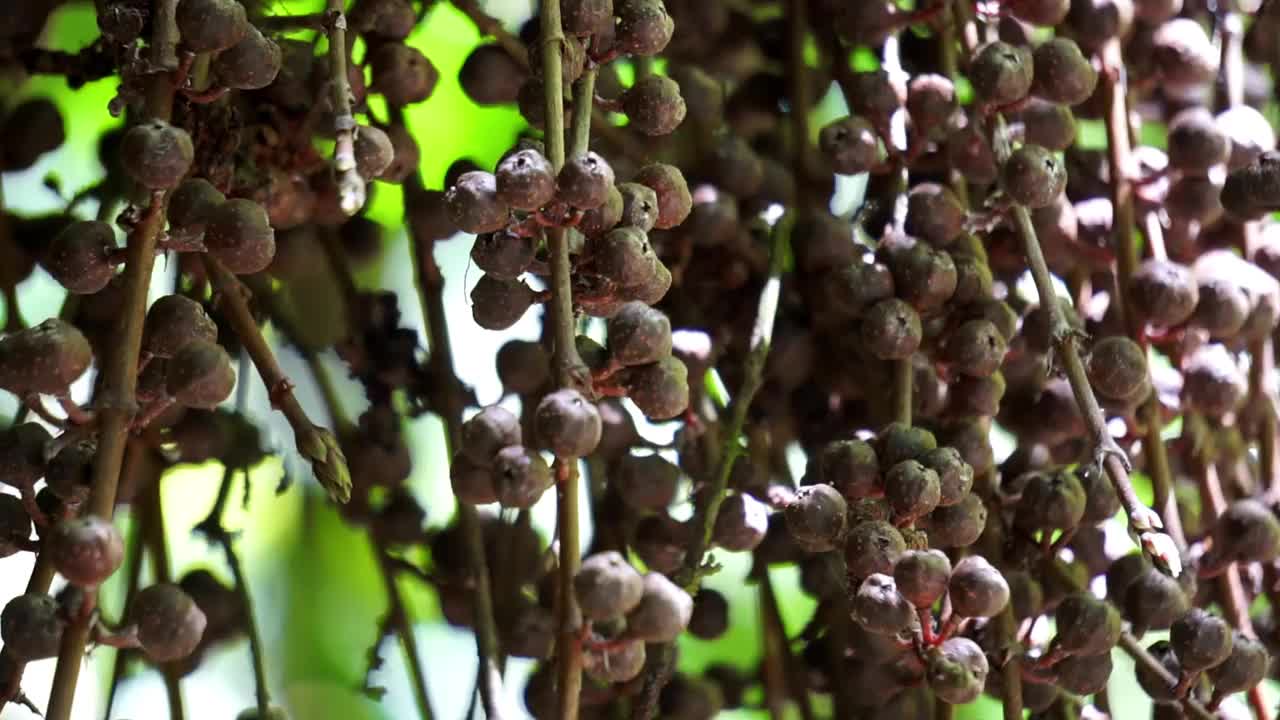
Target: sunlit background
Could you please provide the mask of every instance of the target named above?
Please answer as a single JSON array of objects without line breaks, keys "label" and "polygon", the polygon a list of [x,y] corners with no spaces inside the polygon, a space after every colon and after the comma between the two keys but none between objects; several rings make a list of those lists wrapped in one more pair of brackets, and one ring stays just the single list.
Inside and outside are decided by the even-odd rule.
[{"label": "sunlit background", "polygon": [[[391,640],[382,647],[383,665],[372,680],[388,692],[376,702],[361,691],[386,599],[367,534],[342,522],[289,449],[292,437],[287,425],[270,411],[256,372],[241,372],[239,381],[249,383],[246,411],[279,452],[251,470],[246,505],[232,501],[225,525],[241,532],[238,546],[246,568],[266,649],[267,675],[275,701],[300,720],[416,717],[400,646]],[[437,2],[409,42],[424,51],[440,71],[441,80],[429,101],[408,108],[408,121],[422,149],[422,170],[428,186],[440,188],[447,166],[462,156],[489,168],[525,127],[515,108],[479,107],[468,100],[457,83],[457,70],[481,39],[471,22],[446,2]],[[34,77],[17,89],[0,85],[10,103],[32,96],[52,97],[62,108],[68,142],[27,171],[2,175],[4,209],[24,216],[56,211],[104,174],[96,150],[98,135],[119,122],[106,112],[117,82],[108,78],[71,91],[60,77]],[[458,372],[484,405],[502,399],[493,361],[497,348],[511,337],[537,338],[542,318],[535,311],[505,334],[482,331],[472,322],[466,293],[481,273],[468,267],[469,237],[439,243],[435,251],[446,276],[446,304]],[[401,588],[417,634],[431,702],[438,718],[463,718],[471,707],[476,667],[473,635],[444,623],[433,591],[415,580],[401,579]],[[162,479],[162,503],[175,578],[200,566],[229,581],[222,553],[189,531],[212,507],[223,468],[214,464],[177,467]],[[758,664],[762,649],[756,587],[747,582],[748,556],[719,553],[724,570],[706,582],[731,602],[731,630],[713,643],[685,637],[680,640],[680,670],[696,673],[713,661],[750,669]],[[189,719],[230,720],[254,702],[248,643],[243,639],[215,649],[181,685]],[[421,327],[398,186],[378,183],[367,215],[385,228],[382,260],[358,278],[363,285],[398,292],[404,326]],[[406,424],[415,468],[409,484],[435,526],[447,525],[454,512],[440,422],[429,416]],[[137,662],[128,667],[109,717],[154,720],[167,717],[165,687],[158,673]],[[76,52],[98,35],[91,2],[73,2],[58,11],[49,27],[46,46]],[[82,675],[74,717],[102,719],[116,651],[100,647],[90,655],[90,670]],[[774,569],[771,574],[789,637],[798,635],[815,602],[799,591],[796,569]],[[56,313],[64,297],[61,287],[39,269],[19,287],[22,311],[30,324]],[[1119,718],[1147,717],[1150,703],[1133,682],[1132,662],[1118,652],[1110,693]],[[297,381],[300,401],[319,422],[326,414],[303,360],[284,345],[278,350],[284,369]],[[24,553],[0,562],[0,603],[23,591],[32,559]],[[46,705],[54,660],[29,664],[22,688],[38,708]],[[342,364],[331,352],[321,359],[340,386],[347,416],[356,418],[365,404],[357,386],[346,382]],[[509,660],[505,681],[511,718],[525,716],[520,694],[532,661]],[[482,5],[514,30],[531,14],[530,0],[493,0]],[[105,617],[121,616],[124,571],[102,589]],[[532,514],[545,542],[554,526],[554,493],[548,493]],[[848,212],[861,196],[860,179],[842,178],[837,210]],[[1000,717],[996,704],[985,698],[956,712],[959,719]],[[277,2],[278,14],[317,12],[322,2]],[[829,93],[816,112],[831,117],[844,111],[838,93]],[[14,703],[2,712],[3,720],[24,720],[37,717]],[[673,428],[640,425],[655,442],[669,439]],[[156,289],[170,286],[172,267],[157,265]],[[284,472],[298,480],[286,493],[275,493]],[[739,710],[724,717],[768,717],[764,711]],[[12,415],[17,403],[0,396],[0,411]],[[98,209],[90,201],[76,207],[87,218]],[[371,96],[374,115],[385,119],[384,108]],[[83,379],[77,397],[84,400],[91,378]],[[118,516],[131,534],[127,507]],[[761,700],[758,688],[747,704]]]}]

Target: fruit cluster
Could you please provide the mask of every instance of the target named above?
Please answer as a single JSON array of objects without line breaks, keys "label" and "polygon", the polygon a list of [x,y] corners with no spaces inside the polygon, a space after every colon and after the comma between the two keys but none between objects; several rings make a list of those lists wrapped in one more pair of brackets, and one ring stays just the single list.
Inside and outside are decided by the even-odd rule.
[{"label": "fruit cluster", "polygon": [[[172,692],[212,646],[247,635],[257,671],[257,701],[240,718],[282,718],[263,673],[262,636],[224,512],[235,479],[273,452],[242,410],[251,365],[293,431],[294,448],[349,523],[367,532],[390,597],[382,633],[401,636],[423,716],[431,710],[399,579],[429,583],[448,622],[475,631],[480,706],[488,717],[507,717],[500,667],[507,656],[540,661],[523,694],[534,717],[712,718],[722,709],[749,707],[757,685],[774,715],[793,703],[803,716],[933,718],[987,693],[1012,717],[1079,718],[1086,707],[1133,715],[1107,696],[1115,653],[1128,654],[1158,717],[1212,717],[1243,701],[1270,718],[1259,687],[1279,646],[1280,499],[1274,342],[1280,311],[1280,152],[1269,120],[1280,53],[1277,4],[1183,0],[777,0],[541,0],[532,20],[511,33],[472,0],[325,0],[323,12],[294,15],[261,0],[96,0],[99,39],[78,54],[47,50],[41,36],[62,1],[40,0],[0,8],[0,71],[120,81],[108,111],[129,120],[99,140],[105,178],[48,215],[0,214],[0,279],[8,321],[0,340],[0,389],[20,400],[21,412],[0,434],[0,557],[36,553],[30,585],[0,613],[0,706],[19,700],[25,663],[59,657],[48,717],[69,719],[78,668],[88,642],[139,650],[164,673]],[[485,34],[456,77],[470,103],[517,108],[528,128],[484,158],[457,158],[443,178],[423,177],[418,140],[438,134],[408,119],[442,80],[412,35],[449,4]],[[445,293],[434,245],[462,236],[481,275],[467,295],[478,328],[505,332],[540,305],[544,340],[506,340],[494,360],[504,397],[483,405],[455,374]],[[194,530],[224,551],[232,583],[203,568],[167,568],[159,487],[168,468],[211,460],[226,470],[213,510]],[[703,582],[721,568],[708,552],[750,555],[748,583],[760,598],[763,659],[687,672],[676,643],[685,634],[713,642],[729,631],[730,599]],[[356,273],[379,257],[387,233],[364,210],[383,184],[401,184],[428,350],[393,294]],[[408,482],[415,473],[404,418],[431,412],[445,424],[455,520],[432,530]],[[0,108],[0,171],[26,172],[67,140],[62,109],[42,98]],[[137,587],[117,623],[98,612],[98,588],[144,549],[159,562],[155,585]],[[277,361],[266,326],[305,357],[333,429],[315,423]],[[793,565],[817,606],[796,635],[783,623],[770,568]],[[17,287],[40,268],[67,290],[63,308],[26,327]],[[349,420],[320,356],[332,348],[368,403]],[[554,542],[535,532],[530,509],[552,495],[558,512]],[[149,299],[160,254],[178,269],[167,293]],[[140,531],[126,542],[112,517],[125,504]],[[1147,504],[1131,477],[1136,462],[1153,490]],[[673,430],[669,444],[649,440],[654,424]]]}]

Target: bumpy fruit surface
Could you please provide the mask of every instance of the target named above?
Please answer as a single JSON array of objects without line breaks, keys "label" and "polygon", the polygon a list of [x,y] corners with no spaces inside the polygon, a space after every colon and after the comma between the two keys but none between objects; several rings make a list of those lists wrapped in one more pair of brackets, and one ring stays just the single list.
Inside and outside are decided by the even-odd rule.
[{"label": "bumpy fruit surface", "polygon": [[140,645],[149,658],[157,662],[169,662],[183,658],[191,654],[199,644],[207,624],[206,616],[191,597],[175,584],[158,584],[141,589],[129,607],[129,619],[136,627]]},{"label": "bumpy fruit surface", "polygon": [[119,530],[110,522],[94,516],[63,521],[55,526],[45,546],[57,571],[71,583],[85,587],[97,587],[119,568],[124,558],[124,542]]}]

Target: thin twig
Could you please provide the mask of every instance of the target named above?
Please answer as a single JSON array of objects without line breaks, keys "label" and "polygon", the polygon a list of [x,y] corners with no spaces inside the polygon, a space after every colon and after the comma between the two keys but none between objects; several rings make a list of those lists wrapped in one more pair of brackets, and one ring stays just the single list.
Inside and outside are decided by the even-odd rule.
[{"label": "thin twig", "polygon": [[[234,537],[222,524],[226,499],[236,468],[225,466],[218,497],[212,513],[201,525],[208,538],[221,546],[234,581],[236,592],[243,607],[254,676],[256,704],[259,718],[269,717],[270,693],[265,670],[265,653],[253,608],[251,596],[248,589],[246,576],[234,547]],[[245,482],[248,483],[248,473],[244,471]]]},{"label": "thin twig", "polygon": [[310,462],[315,476],[333,501],[345,503],[350,499],[351,482],[346,459],[333,433],[311,421],[294,395],[294,386],[282,369],[249,308],[246,288],[215,258],[205,255],[203,259],[206,271],[220,296],[220,306],[225,311],[227,319],[251,358],[267,390],[273,406],[285,416],[294,432],[297,451]]},{"label": "thin twig", "polygon": [[1238,0],[1225,0],[1219,4],[1220,15],[1218,25],[1221,52],[1220,72],[1222,81],[1220,87],[1223,104],[1229,108],[1244,104],[1245,76],[1245,67],[1243,51],[1244,21],[1237,8]]},{"label": "thin twig", "polygon": [[[1130,632],[1124,630],[1120,637],[1119,645],[1124,652],[1129,655],[1138,666],[1160,678],[1170,688],[1176,687],[1179,681],[1171,674],[1160,661],[1150,654]],[[1189,696],[1182,700],[1182,707],[1192,716],[1200,720],[1216,720],[1215,715],[1205,708],[1203,704]]]},{"label": "thin twig", "polygon": [[[1028,208],[1015,204],[1012,209],[1016,225],[1042,306],[1046,309],[1056,357],[1065,371],[1076,402],[1087,426],[1094,453],[1094,462],[1105,470],[1127,515],[1130,528],[1138,536],[1144,551],[1176,574],[1181,571],[1179,558],[1170,538],[1160,531],[1163,527],[1160,516],[1143,504],[1136,494],[1129,477],[1129,462],[1127,456],[1111,436],[1104,415],[1090,385],[1077,345],[1078,338],[1063,316],[1046,262]],[[1009,154],[1007,127],[1003,117],[997,114],[995,118],[995,148],[998,159],[1003,162]]]},{"label": "thin twig", "polygon": [[[805,678],[807,671],[801,666],[789,643],[777,598],[767,567],[762,566],[757,578],[761,606],[762,630],[766,652],[766,666],[770,655],[775,656],[782,672],[782,702],[790,695],[796,704],[802,720],[814,720],[814,713]],[[785,717],[785,713],[777,713],[775,717]],[[769,702],[772,711],[775,703]]]},{"label": "thin twig", "polygon": [[894,413],[894,420],[907,425],[911,425],[913,412],[913,393],[914,371],[912,359],[910,357],[892,361],[894,380],[891,388]]},{"label": "thin twig", "polygon": [[[419,569],[406,562],[398,562],[378,540],[376,534],[370,534],[379,570],[388,599],[388,610],[386,622],[394,633],[399,637],[413,688],[416,705],[422,720],[432,720],[434,712],[427,689],[423,665],[412,623],[396,582],[398,571],[410,566],[417,575]],[[303,354],[335,427],[351,427],[351,422],[344,412],[338,395],[328,372],[314,352],[307,351]],[[376,644],[370,657],[377,658],[378,648]],[[389,633],[380,630],[379,639]]]},{"label": "thin twig", "polygon": [[[142,538],[150,555],[154,583],[171,583],[173,578],[162,510],[159,477],[154,477],[149,488],[144,489],[141,506],[142,515],[140,519]],[[177,665],[171,662],[161,664],[160,668],[165,684],[171,720],[184,720],[185,711],[180,688],[181,674]],[[126,458],[126,473],[146,460],[145,455],[152,451],[142,442],[131,442],[128,448]]]},{"label": "thin twig", "polygon": [[427,690],[421,655],[411,621],[396,583],[396,569],[392,566],[387,549],[375,540],[373,549],[378,558],[380,572],[389,603],[388,615],[400,640],[421,720],[432,720],[434,714]]},{"label": "thin twig", "polygon": [[[436,409],[446,428],[446,448],[450,457],[460,443],[463,412],[466,394],[454,367],[444,302],[444,279],[433,255],[433,244],[429,230],[411,223],[416,214],[410,214],[410,236],[417,291],[430,347],[430,364],[439,387],[440,406]],[[498,667],[499,642],[483,536],[477,511],[470,505],[459,503],[457,512],[473,582],[474,613],[481,699],[487,719],[500,720],[505,716],[501,673]],[[425,191],[420,175],[415,174],[406,181],[406,202],[419,202]]]},{"label": "thin twig", "polygon": [[766,569],[758,579],[758,589],[761,627],[760,632],[763,648],[760,674],[764,691],[765,705],[772,720],[782,720],[786,715],[786,702],[789,691],[784,654],[789,653],[784,632],[779,618],[775,615],[777,607]]},{"label": "thin twig", "polygon": [[[522,69],[529,70],[529,53],[521,39],[506,29],[501,22],[486,13],[475,0],[453,0],[452,4],[471,19],[481,33],[491,36]],[[593,106],[591,110],[591,129],[614,145],[623,155],[638,160],[645,160],[651,153],[650,149],[642,143],[637,142],[632,133],[621,127],[616,126],[604,110]]]},{"label": "thin twig", "polygon": [[[1105,112],[1113,221],[1112,242],[1117,260],[1117,291],[1111,299],[1131,337],[1142,343],[1143,335],[1139,320],[1134,313],[1126,312],[1125,292],[1137,267],[1137,249],[1133,241],[1135,222],[1134,199],[1131,178],[1132,158],[1128,119],[1127,86],[1119,41],[1114,39],[1105,44],[1101,52],[1103,69],[1101,78],[1107,107]],[[1162,411],[1158,394],[1153,391],[1139,410],[1144,427],[1143,449],[1154,492],[1154,505],[1163,523],[1166,532],[1180,552],[1185,552],[1186,542],[1172,489],[1173,480],[1166,448],[1161,434],[1163,427]]]},{"label": "thin twig", "polygon": [[[1252,639],[1257,637],[1249,615],[1249,603],[1238,565],[1232,562],[1217,579],[1219,601],[1228,622],[1241,633]],[[1213,527],[1226,508],[1226,502],[1213,458],[1200,457],[1193,460],[1196,465],[1203,514],[1206,527]],[[1269,720],[1270,712],[1262,696],[1260,687],[1255,685],[1247,695],[1256,720]]]},{"label": "thin twig", "polygon": [[529,56],[524,44],[519,38],[507,30],[500,21],[484,11],[475,0],[452,0],[452,4],[460,11],[467,16],[482,34],[490,36],[518,63],[523,67],[528,68],[529,64]]},{"label": "thin twig", "polygon": [[[1004,720],[1021,720],[1023,716],[1023,693],[1021,672],[1022,668],[1021,654],[1014,648],[1000,670],[1001,675],[1002,707]],[[996,620],[1000,636],[1005,643],[1016,643],[1017,623],[1013,613],[1012,603],[1008,603]]]},{"label": "thin twig", "polygon": [[[781,289],[782,265],[789,241],[789,227],[784,226],[788,221],[784,218],[773,230],[769,276],[761,292],[741,384],[732,401],[728,424],[723,428],[719,458],[711,482],[702,495],[704,502],[695,508],[695,514],[690,523],[693,533],[685,564],[674,580],[692,594],[696,592],[708,567],[702,558],[710,545],[716,519],[727,492],[729,479],[735,462],[742,452],[741,437],[750,405],[763,383],[764,369],[770,349]],[[645,677],[642,693],[633,710],[633,720],[648,720],[656,713],[658,696],[670,673],[672,651],[665,646],[660,649],[660,661],[653,664]]]},{"label": "thin twig", "polygon": [[[124,607],[129,608],[140,586],[143,549],[144,545],[142,539],[143,531],[139,526],[146,521],[146,515],[142,513],[134,513],[136,521],[134,529],[127,538],[126,558],[124,566],[127,572]],[[103,716],[110,719],[120,682],[124,677],[130,655],[128,651],[121,649],[116,651]]]},{"label": "thin twig", "polygon": [[[1101,49],[1102,65],[1101,79],[1106,103],[1105,112],[1113,221],[1113,245],[1117,261],[1117,277],[1125,281],[1132,277],[1137,265],[1137,249],[1133,241],[1135,222],[1134,198],[1131,178],[1132,170],[1132,156],[1128,125],[1127,85],[1119,40],[1113,38]],[[1120,317],[1134,335],[1136,319],[1125,312],[1124,304],[1119,303]]]}]

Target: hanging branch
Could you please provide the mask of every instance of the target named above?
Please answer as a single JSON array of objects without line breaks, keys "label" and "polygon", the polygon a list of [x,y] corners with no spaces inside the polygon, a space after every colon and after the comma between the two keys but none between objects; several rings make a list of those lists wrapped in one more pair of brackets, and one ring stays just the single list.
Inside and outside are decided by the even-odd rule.
[{"label": "hanging branch", "polygon": [[[269,718],[270,692],[265,670],[265,653],[244,571],[234,547],[235,534],[228,531],[223,524],[225,505],[237,469],[227,465],[224,469],[217,499],[211,512],[196,528],[208,539],[221,547],[232,575],[237,595],[244,608],[246,631],[248,637],[254,678],[257,717]],[[243,470],[244,479],[248,483],[248,470]]]},{"label": "hanging branch", "polygon": [[375,540],[374,551],[378,558],[380,573],[388,600],[388,621],[400,639],[416,703],[421,720],[432,720],[434,714],[426,687],[425,674],[421,660],[421,655],[411,621],[396,583],[397,572],[387,548]]},{"label": "hanging branch", "polygon": [[[136,528],[127,538],[126,557],[123,567],[127,568],[126,587],[124,601],[124,608],[130,606],[140,586],[143,546],[141,529]],[[115,653],[110,681],[103,715],[108,718],[112,717],[112,710],[114,706],[120,682],[124,677],[129,658],[129,652],[125,649],[118,649]],[[145,521],[145,516],[142,517],[137,524]]]},{"label": "hanging branch", "polygon": [[[399,571],[410,565],[396,560],[375,533],[371,533],[371,540],[388,601],[388,611],[380,625],[376,641],[370,652],[370,661],[363,689],[368,693],[377,693],[379,689],[369,685],[369,675],[381,665],[379,650],[382,639],[394,633],[400,640],[414,694],[415,702],[422,720],[431,720],[435,716],[427,689],[424,670],[412,622],[396,582]],[[331,378],[314,351],[306,350],[303,355],[335,427],[344,428],[352,425],[343,410]]]},{"label": "hanging branch", "polygon": [[460,11],[467,16],[482,34],[490,36],[521,66],[528,68],[529,62],[529,56],[523,42],[515,35],[506,30],[501,22],[485,12],[475,0],[452,0],[452,4]]},{"label": "hanging branch", "polygon": [[310,462],[316,478],[334,502],[346,503],[350,498],[351,482],[346,459],[333,433],[311,421],[294,395],[292,382],[282,370],[254,317],[248,305],[248,290],[215,258],[204,254],[202,258],[206,272],[219,294],[220,307],[225,311],[228,321],[251,358],[271,399],[272,405],[284,415],[294,432],[297,451]]},{"label": "hanging branch", "polygon": [[[1112,239],[1117,260],[1116,281],[1118,290],[1111,299],[1130,336],[1141,343],[1143,335],[1139,320],[1125,307],[1125,293],[1138,264],[1136,247],[1133,241],[1135,225],[1134,199],[1131,178],[1132,156],[1128,118],[1127,89],[1119,41],[1113,38],[1101,50],[1103,65],[1101,79],[1106,106],[1105,112],[1113,221]],[[1153,391],[1139,410],[1144,428],[1143,449],[1154,492],[1154,505],[1161,518],[1166,532],[1180,552],[1185,551],[1186,542],[1172,491],[1173,481],[1166,447],[1162,438],[1163,422],[1161,404],[1157,393]]]},{"label": "hanging branch", "polygon": [[[463,411],[466,401],[466,393],[454,367],[444,302],[444,278],[434,257],[430,230],[412,222],[416,215],[410,214],[410,244],[415,271],[415,282],[430,350],[430,366],[439,389],[437,396],[437,412],[446,428],[446,448],[450,458],[460,443]],[[479,685],[481,700],[486,716],[492,720],[501,720],[504,716],[502,676],[498,666],[499,645],[491,585],[482,530],[476,508],[459,502],[457,512],[473,583],[475,633],[479,666]],[[405,183],[406,203],[419,202],[426,191],[419,174],[414,174]]]},{"label": "hanging branch", "polygon": [[[169,550],[166,537],[160,497],[160,477],[155,477],[150,487],[145,490],[142,500],[141,534],[151,558],[153,579],[157,583],[169,583],[173,582]],[[171,720],[183,720],[185,713],[180,687],[181,674],[175,663],[163,663],[160,668],[165,684]],[[144,455],[151,450],[141,442],[131,442],[128,447],[126,459],[126,471],[144,461]]]},{"label": "hanging branch", "polygon": [[[1134,662],[1144,670],[1157,676],[1171,688],[1178,686],[1178,678],[1174,677],[1162,663],[1148,652],[1134,636],[1128,631],[1123,631],[1120,637],[1119,644],[1122,650],[1128,654]],[[1199,720],[1217,720],[1216,715],[1205,708],[1203,704],[1189,696],[1181,700],[1181,707],[1189,714]]]},{"label": "hanging branch", "polygon": [[[1137,535],[1144,552],[1175,575],[1181,573],[1181,563],[1177,550],[1169,536],[1160,531],[1164,526],[1160,516],[1143,504],[1136,494],[1129,477],[1130,464],[1126,455],[1109,433],[1103,413],[1090,385],[1077,345],[1077,336],[1063,317],[1061,307],[1053,300],[1057,295],[1027,206],[1015,204],[1012,211],[1039,297],[1048,314],[1050,331],[1055,354],[1064,370],[1089,432],[1094,454],[1093,461],[1105,471],[1126,513],[1131,530]],[[1002,114],[995,116],[995,149],[998,161],[1004,162],[1010,152],[1007,127]]]},{"label": "hanging branch", "polygon": [[[727,492],[730,477],[734,464],[743,451],[741,438],[751,403],[764,381],[764,370],[770,349],[780,295],[783,259],[787,254],[789,242],[789,229],[784,218],[773,230],[769,276],[761,292],[741,384],[731,403],[728,422],[723,429],[717,464],[710,484],[703,492],[704,503],[695,508],[695,515],[690,521],[693,531],[684,566],[673,579],[692,595],[696,593],[703,576],[717,568],[714,564],[704,562],[704,554],[710,546],[716,519]],[[659,693],[669,678],[673,658],[671,648],[664,645],[658,651],[658,661],[653,663],[644,680],[641,696],[634,707],[632,720],[647,720],[656,714]]]},{"label": "hanging branch", "polygon": [[[576,459],[556,457],[554,465],[557,497],[557,523],[560,552],[558,574],[556,655],[559,699],[559,717],[563,720],[576,720],[582,684],[582,648],[578,638],[581,621],[572,584],[581,562],[579,526],[579,481]],[[552,362],[555,380],[560,387],[588,390],[591,384],[589,373],[576,348],[576,332],[572,301],[569,237],[567,228],[555,227],[547,230],[550,255],[552,299],[548,306],[552,329]],[[561,77],[561,55],[564,39],[559,0],[544,0],[541,9],[541,35],[545,92],[546,122],[545,145],[554,172],[558,173],[565,163],[564,102],[561,83],[554,80]],[[579,118],[587,117],[593,100],[595,75],[593,71],[585,73],[575,86],[576,100],[579,107],[575,113],[575,126],[586,124],[586,129],[575,133],[575,143],[589,131],[589,124],[579,122]]]}]

